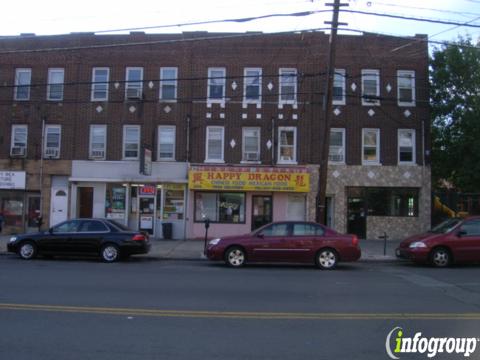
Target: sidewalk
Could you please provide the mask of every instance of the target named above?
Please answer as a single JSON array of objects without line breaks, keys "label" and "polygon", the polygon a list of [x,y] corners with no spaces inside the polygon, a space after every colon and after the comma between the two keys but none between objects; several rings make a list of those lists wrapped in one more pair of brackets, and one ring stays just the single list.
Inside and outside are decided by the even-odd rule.
[{"label": "sidewalk", "polygon": [[[166,260],[204,260],[203,253],[203,248],[204,244],[203,240],[193,240],[189,239],[175,240],[151,239],[152,247],[150,253],[146,255],[139,255],[153,258]],[[381,240],[360,240],[360,246],[362,250],[362,256],[360,261],[396,261],[395,249],[400,242],[391,240],[387,241],[386,255],[384,255],[384,242]],[[0,235],[0,255],[6,255],[6,245],[11,236],[9,235]]]}]

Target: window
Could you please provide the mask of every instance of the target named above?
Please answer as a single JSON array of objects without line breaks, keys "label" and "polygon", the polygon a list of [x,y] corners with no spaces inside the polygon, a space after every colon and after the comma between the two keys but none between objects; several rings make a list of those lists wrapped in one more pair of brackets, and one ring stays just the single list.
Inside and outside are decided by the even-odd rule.
[{"label": "window", "polygon": [[380,129],[362,129],[362,146],[363,150],[362,159],[362,163],[366,165],[371,164],[380,164]]},{"label": "window", "polygon": [[470,220],[466,221],[461,225],[460,230],[465,232],[464,236],[479,236],[480,234],[480,220],[476,219],[474,220]]},{"label": "window", "polygon": [[60,158],[60,154],[61,132],[61,126],[57,125],[46,125],[45,130],[44,158],[56,159]]},{"label": "window", "polygon": [[296,127],[279,127],[278,132],[279,136],[278,157],[278,163],[296,163]]},{"label": "window", "polygon": [[398,129],[398,160],[399,164],[413,164],[416,162],[415,157],[415,130],[411,129]]},{"label": "window", "polygon": [[109,232],[109,230],[106,226],[106,225],[99,221],[91,220],[85,220],[87,221],[82,221],[80,227],[79,232]]},{"label": "window", "polygon": [[338,163],[345,164],[345,129],[341,128],[332,128],[330,131],[329,157],[329,163]]},{"label": "window", "polygon": [[106,147],[107,125],[90,125],[90,137],[89,152],[89,156],[91,159],[104,160],[106,157]]},{"label": "window", "polygon": [[335,69],[333,84],[332,104],[337,105],[345,105],[346,103],[345,92],[345,70],[343,69]]},{"label": "window", "polygon": [[244,68],[244,103],[261,103],[261,82],[262,70],[259,68]]},{"label": "window", "polygon": [[91,100],[93,101],[108,101],[109,79],[109,68],[95,67],[92,71],[92,77]]},{"label": "window", "polygon": [[47,100],[54,101],[59,101],[63,100],[64,84],[64,69],[58,68],[50,69],[48,71],[47,99]]},{"label": "window", "polygon": [[21,68],[15,70],[15,76],[14,100],[29,100],[30,98],[31,73],[31,69]]},{"label": "window", "polygon": [[322,227],[317,225],[306,223],[294,223],[293,226],[293,236],[321,236],[325,233]]},{"label": "window", "polygon": [[287,219],[290,221],[302,221],[306,220],[306,197],[302,194],[288,194],[287,201]]},{"label": "window", "polygon": [[397,82],[398,106],[415,106],[415,71],[410,71],[398,70],[397,73]]},{"label": "window", "polygon": [[380,105],[380,79],[379,70],[362,70],[362,105]]},{"label": "window", "polygon": [[177,87],[178,69],[175,67],[162,67],[160,70],[160,99],[164,101],[177,101]]},{"label": "window", "polygon": [[226,68],[208,68],[208,102],[224,102],[225,100]]},{"label": "window", "polygon": [[206,219],[208,219],[212,222],[225,223],[245,223],[245,193],[227,193],[223,192],[219,193],[213,192],[195,192],[195,222],[202,222]]},{"label": "window", "polygon": [[157,160],[175,160],[175,140],[176,130],[175,126],[158,126],[158,137],[159,141],[158,148],[158,153]]},{"label": "window", "polygon": [[266,237],[270,237],[289,236],[288,225],[287,223],[281,223],[279,224],[273,224],[261,230],[260,234],[261,234]]},{"label": "window", "polygon": [[134,125],[125,125],[123,131],[123,160],[135,160],[139,158],[140,144],[140,126]]},{"label": "window", "polygon": [[260,128],[243,128],[243,139],[242,146],[243,144],[242,153],[242,161],[249,162],[251,161],[256,162],[260,161]]},{"label": "window", "polygon": [[216,126],[207,126],[206,143],[206,157],[205,162],[224,162],[224,128]]},{"label": "window", "polygon": [[279,81],[279,104],[295,104],[297,101],[297,70],[290,68],[281,68],[279,71],[280,76]]},{"label": "window", "polygon": [[28,129],[27,125],[12,125],[11,145],[10,154],[17,157],[25,157],[26,155],[27,143]]},{"label": "window", "polygon": [[78,231],[80,223],[80,220],[71,220],[59,224],[53,227],[52,232],[57,233],[73,233]]},{"label": "window", "polygon": [[363,188],[365,192],[366,203],[367,205],[368,216],[393,216],[414,217],[418,216],[418,196],[419,192],[417,188]]},{"label": "window", "polygon": [[143,81],[143,67],[128,67],[126,70],[126,74],[125,95],[126,99],[142,99]]}]

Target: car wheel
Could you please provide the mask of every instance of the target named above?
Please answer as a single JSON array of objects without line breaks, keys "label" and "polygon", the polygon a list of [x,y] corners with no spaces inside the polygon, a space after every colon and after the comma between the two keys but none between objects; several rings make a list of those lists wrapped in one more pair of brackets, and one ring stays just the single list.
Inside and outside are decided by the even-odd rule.
[{"label": "car wheel", "polygon": [[226,251],[225,256],[225,261],[228,266],[233,267],[239,267],[243,266],[246,262],[246,256],[245,252],[242,248],[238,247],[231,247]]},{"label": "car wheel", "polygon": [[28,241],[27,242],[23,242],[20,246],[18,253],[21,258],[27,260],[29,260],[35,258],[37,254],[37,247],[34,242]]},{"label": "car wheel", "polygon": [[101,252],[101,257],[104,262],[109,262],[109,263],[118,261],[120,257],[120,252],[119,247],[113,244],[108,244],[104,246],[103,245]]},{"label": "car wheel", "polygon": [[431,262],[435,267],[446,267],[450,265],[451,261],[451,255],[448,249],[444,248],[437,248],[432,251],[430,256]]},{"label": "car wheel", "polygon": [[338,260],[338,256],[335,250],[331,249],[321,249],[317,254],[316,260],[316,264],[320,269],[329,270],[333,269],[337,266]]}]

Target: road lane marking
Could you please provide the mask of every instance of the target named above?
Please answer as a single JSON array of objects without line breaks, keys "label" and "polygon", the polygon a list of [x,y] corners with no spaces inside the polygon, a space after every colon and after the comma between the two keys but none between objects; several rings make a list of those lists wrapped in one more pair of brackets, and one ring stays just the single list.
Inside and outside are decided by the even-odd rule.
[{"label": "road lane marking", "polygon": [[199,318],[251,319],[255,320],[259,319],[282,320],[471,320],[480,321],[480,313],[322,313],[282,312],[239,312],[217,311],[172,310],[129,308],[95,307],[50,305],[32,304],[0,303],[0,310],[52,312],[67,313],[78,313],[106,315],[147,317]]}]

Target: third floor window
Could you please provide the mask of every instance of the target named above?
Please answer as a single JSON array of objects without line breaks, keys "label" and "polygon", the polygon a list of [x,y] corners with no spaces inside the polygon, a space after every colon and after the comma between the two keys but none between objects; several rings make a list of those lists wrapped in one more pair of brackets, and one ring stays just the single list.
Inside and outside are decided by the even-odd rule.
[{"label": "third floor window", "polygon": [[31,73],[31,69],[23,68],[19,68],[15,70],[15,81],[14,96],[14,100],[29,100],[30,98]]},{"label": "third floor window", "polygon": [[109,79],[109,67],[97,67],[92,69],[92,77],[91,100],[94,101],[108,101]]},{"label": "third floor window", "polygon": [[345,70],[343,69],[335,69],[334,76],[333,86],[332,103],[335,105],[345,105],[346,101],[345,96]]},{"label": "third floor window", "polygon": [[380,105],[380,75],[379,70],[362,70],[362,105],[367,105],[371,106],[376,105]]},{"label": "third floor window", "polygon": [[415,106],[415,71],[410,71],[401,70],[397,72],[397,82],[398,104],[400,106]]},{"label": "third floor window", "polygon": [[177,101],[177,85],[178,69],[175,67],[162,67],[160,71],[160,99],[164,101]]},{"label": "third floor window", "polygon": [[226,69],[224,68],[208,68],[208,92],[207,96],[209,102],[225,102]]},{"label": "third floor window", "polygon": [[279,71],[279,104],[295,104],[297,101],[297,70],[293,68],[281,68]]},{"label": "third floor window", "polygon": [[126,72],[125,95],[126,99],[141,99],[143,90],[143,67],[127,67]]},{"label": "third floor window", "polygon": [[54,101],[62,101],[64,94],[64,69],[60,68],[53,68],[48,70],[48,75],[47,96],[47,100]]},{"label": "third floor window", "polygon": [[245,68],[244,71],[244,103],[261,103],[261,80],[262,70],[259,68]]}]

